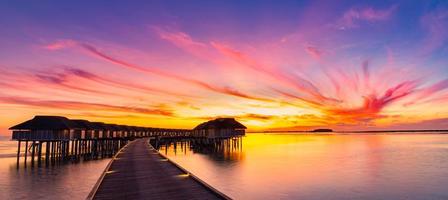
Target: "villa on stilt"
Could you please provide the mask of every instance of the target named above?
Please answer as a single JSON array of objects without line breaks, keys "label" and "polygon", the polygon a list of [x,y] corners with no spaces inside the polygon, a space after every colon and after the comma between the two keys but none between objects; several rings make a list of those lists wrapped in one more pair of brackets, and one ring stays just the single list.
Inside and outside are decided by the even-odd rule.
[{"label": "villa on stilt", "polygon": [[[85,159],[94,159],[107,157],[111,157],[116,153],[131,140],[142,137],[190,137],[192,130],[182,129],[172,129],[144,127],[110,124],[99,122],[92,122],[80,119],[70,119],[60,116],[35,116],[34,118],[14,126],[9,129],[12,130],[12,139],[18,141],[17,160],[18,165],[23,151],[24,163],[26,167],[28,156],[31,160],[31,166],[34,166],[36,157],[38,166],[42,165],[40,161],[45,160],[45,164],[54,164],[58,161]],[[26,143],[23,148],[22,143]]]},{"label": "villa on stilt", "polygon": [[193,129],[193,137],[212,138],[228,138],[244,136],[245,134],[246,127],[244,125],[237,121],[233,118],[216,118],[218,119],[211,120],[200,124]]}]

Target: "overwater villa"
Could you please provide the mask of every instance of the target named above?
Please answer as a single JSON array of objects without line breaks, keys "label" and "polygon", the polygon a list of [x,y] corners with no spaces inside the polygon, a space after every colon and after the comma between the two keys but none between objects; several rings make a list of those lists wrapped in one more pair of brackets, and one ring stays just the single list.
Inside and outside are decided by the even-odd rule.
[{"label": "overwater villa", "polygon": [[93,158],[104,157],[109,157],[113,155],[133,138],[161,136],[159,137],[189,137],[192,130],[182,129],[166,129],[109,124],[101,122],[90,122],[86,120],[78,119],[73,120],[60,116],[35,116],[34,118],[14,126],[9,129],[12,130],[12,139],[18,141],[17,161],[18,163],[21,150],[21,142],[25,142],[24,148],[26,148],[24,157],[26,165],[28,150],[31,154],[32,166],[34,165],[34,159],[37,154],[39,166],[43,155],[45,159],[47,165],[49,159],[58,158],[65,160],[69,158],[79,158],[80,156]]},{"label": "overwater villa", "polygon": [[193,133],[192,133],[194,137],[217,138],[227,138],[243,136],[245,135],[245,131],[247,128],[242,124],[237,121],[233,118],[216,118],[218,119],[211,120],[200,124],[193,129]]},{"label": "overwater villa", "polygon": [[13,131],[12,139],[19,140],[68,140],[74,138],[74,130],[78,128],[78,125],[65,117],[55,116],[36,116],[32,119],[24,122],[14,126],[9,129]]},{"label": "overwater villa", "polygon": [[[35,152],[40,162],[42,153],[48,159],[50,157],[62,157],[63,159],[81,156],[100,157],[111,156],[131,140],[135,138],[149,137],[156,138],[190,138],[223,139],[244,136],[246,127],[232,118],[220,118],[202,123],[192,130],[182,129],[155,128],[108,124],[101,122],[92,122],[80,119],[70,119],[60,116],[35,116],[34,118],[19,124],[10,128],[13,132],[12,139],[18,141],[18,160],[21,147],[21,141],[25,142],[25,149],[31,148],[31,159],[34,160]],[[45,152],[41,151],[44,143],[46,145]],[[28,151],[25,151],[25,162],[26,160]],[[28,142],[33,142],[29,147]]]}]

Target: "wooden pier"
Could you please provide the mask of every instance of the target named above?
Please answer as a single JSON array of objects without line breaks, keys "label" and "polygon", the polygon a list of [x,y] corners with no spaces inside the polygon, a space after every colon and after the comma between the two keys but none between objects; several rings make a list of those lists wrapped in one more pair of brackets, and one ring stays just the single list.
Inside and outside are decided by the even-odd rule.
[{"label": "wooden pier", "polygon": [[143,138],[134,140],[124,147],[114,158],[108,166],[97,184],[89,195],[88,199],[182,199],[231,199],[219,192],[164,157],[149,145],[149,138]]}]

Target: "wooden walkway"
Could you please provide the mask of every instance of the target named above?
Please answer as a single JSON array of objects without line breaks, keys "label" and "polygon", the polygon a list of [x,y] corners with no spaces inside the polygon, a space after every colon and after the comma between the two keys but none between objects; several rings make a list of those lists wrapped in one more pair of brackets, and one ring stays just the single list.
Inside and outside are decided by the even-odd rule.
[{"label": "wooden walkway", "polygon": [[173,199],[224,199],[228,198],[208,187],[190,175],[185,175],[187,174],[163,157],[149,145],[148,139],[137,139],[128,144],[116,157],[112,162],[108,170],[104,175],[101,182],[96,186],[97,190],[92,191],[90,196],[94,199],[162,199],[166,200]]}]

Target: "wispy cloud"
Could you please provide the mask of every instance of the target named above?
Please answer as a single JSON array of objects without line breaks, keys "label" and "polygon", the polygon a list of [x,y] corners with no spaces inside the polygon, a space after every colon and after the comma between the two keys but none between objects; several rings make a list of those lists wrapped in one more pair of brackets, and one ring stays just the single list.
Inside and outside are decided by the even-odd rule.
[{"label": "wispy cloud", "polygon": [[421,103],[422,102],[427,103],[431,101],[423,101],[438,93],[444,90],[448,89],[448,79],[444,79],[444,80],[439,81],[427,87],[420,89],[417,91],[416,91],[414,96],[411,100],[404,104],[405,106],[409,106],[415,104]]},{"label": "wispy cloud", "polygon": [[216,42],[211,42],[212,46],[213,46],[223,54],[233,59],[238,62],[242,65],[252,69],[266,76],[271,77],[283,83],[293,87],[301,91],[302,92],[306,93],[316,100],[323,101],[334,101],[334,99],[328,98],[321,94],[312,82],[298,76],[294,76],[288,75],[278,70],[267,67],[254,59],[251,58],[242,52],[238,51],[227,46]]},{"label": "wispy cloud", "polygon": [[306,52],[311,56],[316,59],[319,59],[323,54],[323,52],[316,47],[312,46],[306,46],[305,49]]},{"label": "wispy cloud", "polygon": [[427,35],[423,42],[421,50],[423,54],[427,54],[440,47],[447,41],[448,37],[448,8],[439,7],[435,10],[431,11],[427,13],[421,17],[420,22],[421,26],[427,31]]},{"label": "wispy cloud", "polygon": [[43,107],[55,109],[83,110],[93,110],[114,111],[130,113],[137,113],[153,115],[174,116],[173,112],[169,110],[154,109],[131,106],[125,106],[111,105],[98,103],[94,103],[74,101],[50,100],[37,100],[28,98],[16,97],[0,97],[0,102],[7,104],[13,104],[29,106]]},{"label": "wispy cloud", "polygon": [[337,28],[342,29],[347,29],[359,27],[359,24],[364,21],[371,22],[375,22],[388,20],[394,13],[398,6],[397,5],[393,5],[388,8],[384,9],[377,9],[372,7],[356,8],[352,8],[346,11],[336,24]]},{"label": "wispy cloud", "polygon": [[45,45],[44,48],[48,50],[59,50],[63,49],[70,48],[77,45],[77,42],[73,40],[66,39],[64,40],[59,40],[55,42]]},{"label": "wispy cloud", "polygon": [[265,98],[258,97],[244,93],[232,88],[227,86],[223,87],[224,86],[213,85],[209,83],[184,76],[182,76],[166,71],[160,70],[154,67],[146,67],[131,63],[111,56],[104,53],[100,51],[95,47],[89,44],[77,42],[78,46],[79,46],[94,56],[102,59],[116,65],[124,67],[151,75],[157,75],[162,77],[179,81],[191,84],[207,90],[237,97],[260,101],[271,102],[275,102],[275,101]]},{"label": "wispy cloud", "polygon": [[415,81],[405,81],[395,86],[390,88],[381,95],[372,94],[364,97],[363,105],[353,108],[331,108],[324,110],[330,115],[337,116],[341,118],[346,120],[363,121],[370,121],[378,117],[381,111],[387,106],[413,93],[418,86],[418,83]]},{"label": "wispy cloud", "polygon": [[207,45],[203,43],[193,40],[191,36],[188,34],[184,32],[178,31],[168,31],[156,26],[152,26],[151,28],[163,39],[168,41],[181,48],[185,49],[196,50],[199,48],[205,48]]}]

